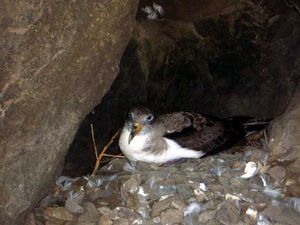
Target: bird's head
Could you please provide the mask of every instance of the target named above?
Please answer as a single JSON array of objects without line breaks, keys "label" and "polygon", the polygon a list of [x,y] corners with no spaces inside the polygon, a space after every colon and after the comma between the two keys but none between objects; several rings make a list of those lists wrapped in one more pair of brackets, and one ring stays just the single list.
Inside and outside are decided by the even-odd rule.
[{"label": "bird's head", "polygon": [[135,136],[148,128],[154,123],[155,117],[152,111],[149,109],[143,106],[135,106],[130,109],[128,113],[127,123],[130,133],[128,141],[129,144]]}]

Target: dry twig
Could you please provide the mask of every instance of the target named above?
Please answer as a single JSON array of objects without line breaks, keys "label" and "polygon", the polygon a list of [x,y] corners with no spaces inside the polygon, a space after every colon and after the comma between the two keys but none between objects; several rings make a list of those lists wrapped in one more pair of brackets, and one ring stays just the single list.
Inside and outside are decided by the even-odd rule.
[{"label": "dry twig", "polygon": [[266,142],[267,146],[269,143],[267,135],[266,130],[265,128],[263,132],[264,132],[263,135],[264,133],[264,138]]},{"label": "dry twig", "polygon": [[[98,170],[102,157],[106,155],[105,153],[106,151],[113,142],[116,137],[117,137],[120,132],[120,130],[119,128],[115,134],[114,134],[110,140],[104,147],[99,155],[98,156],[98,152],[95,140],[94,133],[93,124],[91,124],[91,132],[93,143],[94,149],[96,160],[96,162],[93,171],[91,175],[94,176]],[[113,155],[108,155],[107,153],[107,156],[111,156]],[[118,157],[116,156],[115,156],[113,157]]]},{"label": "dry twig", "polygon": [[125,158],[125,156],[123,155],[116,155],[106,154],[102,155],[104,156],[114,158]]}]

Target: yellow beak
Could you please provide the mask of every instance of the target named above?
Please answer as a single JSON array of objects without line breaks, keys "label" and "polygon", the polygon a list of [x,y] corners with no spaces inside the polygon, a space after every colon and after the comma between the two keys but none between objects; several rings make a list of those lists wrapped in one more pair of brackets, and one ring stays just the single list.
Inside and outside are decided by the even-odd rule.
[{"label": "yellow beak", "polygon": [[134,123],[132,127],[131,132],[128,139],[128,144],[130,144],[130,143],[135,136],[142,130],[143,126],[141,123]]}]

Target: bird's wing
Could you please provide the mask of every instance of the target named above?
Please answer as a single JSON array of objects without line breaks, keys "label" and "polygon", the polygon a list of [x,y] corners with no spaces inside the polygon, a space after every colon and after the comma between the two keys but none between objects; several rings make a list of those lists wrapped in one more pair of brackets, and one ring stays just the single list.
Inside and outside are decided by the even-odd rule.
[{"label": "bird's wing", "polygon": [[165,137],[175,140],[178,143],[183,147],[204,151],[206,152],[217,151],[230,148],[240,140],[245,135],[243,129],[242,125],[238,124],[228,121],[224,121],[211,117],[197,113],[181,112],[176,113],[163,115],[159,118],[164,125],[165,129]]},{"label": "bird's wing", "polygon": [[201,131],[203,127],[207,122],[207,119],[203,116],[201,114],[185,112],[176,112],[178,113],[165,114],[160,116],[159,120],[163,123],[165,130],[165,134],[170,134],[183,131],[184,129],[188,129],[192,128],[198,131]]}]

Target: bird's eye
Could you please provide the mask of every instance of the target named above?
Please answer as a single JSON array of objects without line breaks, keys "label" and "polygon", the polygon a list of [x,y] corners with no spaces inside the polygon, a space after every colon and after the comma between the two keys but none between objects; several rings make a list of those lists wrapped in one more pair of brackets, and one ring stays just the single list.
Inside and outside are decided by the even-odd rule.
[{"label": "bird's eye", "polygon": [[134,113],[130,112],[129,111],[128,116],[131,120],[132,119],[134,115],[132,114]]},{"label": "bird's eye", "polygon": [[154,115],[148,115],[147,117],[147,121],[152,121],[154,117],[152,116]]}]

